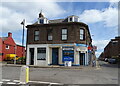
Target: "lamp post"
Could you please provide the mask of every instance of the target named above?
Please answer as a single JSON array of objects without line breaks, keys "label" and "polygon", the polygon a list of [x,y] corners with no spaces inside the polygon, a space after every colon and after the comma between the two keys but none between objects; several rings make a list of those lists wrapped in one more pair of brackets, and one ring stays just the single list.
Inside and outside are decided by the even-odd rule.
[{"label": "lamp post", "polygon": [[23,48],[24,44],[24,31],[25,23],[25,19],[23,19],[23,22],[22,20],[21,25],[23,25],[23,29],[22,40],[22,59],[24,55],[24,46]]}]

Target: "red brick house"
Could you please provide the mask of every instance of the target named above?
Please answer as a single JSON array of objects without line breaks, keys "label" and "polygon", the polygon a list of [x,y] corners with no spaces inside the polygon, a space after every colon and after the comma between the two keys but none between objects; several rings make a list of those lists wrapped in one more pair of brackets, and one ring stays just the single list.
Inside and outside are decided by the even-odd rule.
[{"label": "red brick house", "polygon": [[[17,45],[12,37],[12,33],[9,32],[8,35],[8,37],[0,37],[0,61],[2,61],[6,59],[8,57],[16,57],[14,56],[20,57],[25,56],[25,47],[23,46]],[[23,55],[22,53],[23,51]],[[22,49],[23,49],[23,50],[22,51]]]}]

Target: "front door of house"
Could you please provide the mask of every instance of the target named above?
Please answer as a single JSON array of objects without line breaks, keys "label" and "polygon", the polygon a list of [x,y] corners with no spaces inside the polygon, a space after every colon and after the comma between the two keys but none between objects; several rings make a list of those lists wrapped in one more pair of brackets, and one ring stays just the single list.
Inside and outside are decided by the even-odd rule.
[{"label": "front door of house", "polygon": [[58,48],[52,48],[52,65],[58,65]]},{"label": "front door of house", "polygon": [[34,65],[34,48],[30,48],[30,65]]},{"label": "front door of house", "polygon": [[80,65],[85,65],[85,53],[83,53],[79,52]]}]

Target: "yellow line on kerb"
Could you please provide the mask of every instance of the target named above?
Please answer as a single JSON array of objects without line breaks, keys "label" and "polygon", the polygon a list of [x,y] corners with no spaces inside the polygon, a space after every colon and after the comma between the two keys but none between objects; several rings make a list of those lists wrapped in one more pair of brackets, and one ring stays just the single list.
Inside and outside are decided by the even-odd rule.
[{"label": "yellow line on kerb", "polygon": [[26,83],[30,82],[29,81],[29,67],[26,67]]}]

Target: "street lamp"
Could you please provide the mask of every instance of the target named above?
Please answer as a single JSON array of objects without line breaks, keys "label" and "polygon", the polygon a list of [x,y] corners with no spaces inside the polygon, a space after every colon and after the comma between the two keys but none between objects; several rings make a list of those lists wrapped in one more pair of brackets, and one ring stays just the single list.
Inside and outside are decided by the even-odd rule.
[{"label": "street lamp", "polygon": [[25,19],[23,19],[23,22],[22,20],[21,25],[23,25],[23,29],[22,40],[22,59],[24,55],[24,46],[23,48],[24,44],[24,31],[25,23]]}]

